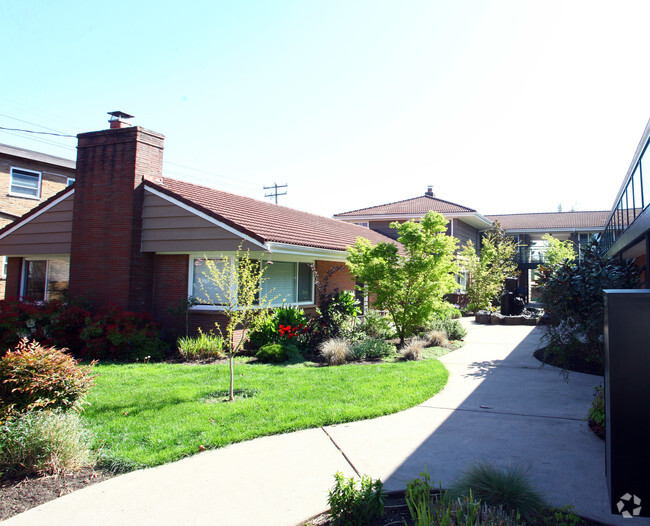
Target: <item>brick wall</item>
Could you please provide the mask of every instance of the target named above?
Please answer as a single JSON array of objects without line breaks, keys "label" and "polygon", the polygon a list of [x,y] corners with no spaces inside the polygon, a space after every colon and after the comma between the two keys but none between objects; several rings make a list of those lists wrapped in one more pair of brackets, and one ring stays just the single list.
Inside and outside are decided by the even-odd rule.
[{"label": "brick wall", "polygon": [[5,292],[5,298],[10,299],[18,298],[20,295],[20,287],[22,264],[22,258],[16,257],[10,257],[8,260],[8,264],[6,281]]},{"label": "brick wall", "polygon": [[[320,280],[324,280],[328,271],[332,268],[338,266],[342,267],[342,270],[337,271],[329,278],[327,289],[324,291],[327,293],[331,292],[335,289],[344,290],[354,290],[356,281],[344,262],[316,261],[315,267]],[[315,298],[317,304],[319,298]]]},{"label": "brick wall", "polygon": [[78,149],[70,269],[70,295],[100,305],[112,304],[124,309],[138,312],[151,311],[153,306],[154,254],[141,252],[142,210],[144,198],[144,179],[161,177],[164,136],[138,127],[129,127],[82,134],[78,135]]}]

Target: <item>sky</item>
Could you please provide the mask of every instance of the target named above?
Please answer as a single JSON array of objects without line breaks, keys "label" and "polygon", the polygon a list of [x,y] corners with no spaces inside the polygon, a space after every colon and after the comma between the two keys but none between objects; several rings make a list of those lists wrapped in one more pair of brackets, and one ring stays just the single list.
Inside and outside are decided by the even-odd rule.
[{"label": "sky", "polygon": [[[472,208],[483,214],[611,209],[650,115],[647,27],[650,16],[650,1],[514,0],[306,0],[172,1],[140,2],[116,0],[110,2],[7,0],[0,4],[0,28],[5,50],[0,59],[4,78],[0,92],[0,127],[73,135],[108,128],[107,111],[120,110],[135,116],[133,124],[165,134],[164,175],[263,200],[273,184],[286,185],[278,203],[325,216],[420,196],[432,185],[436,197]],[[0,130],[0,142],[74,159],[76,138]]]}]

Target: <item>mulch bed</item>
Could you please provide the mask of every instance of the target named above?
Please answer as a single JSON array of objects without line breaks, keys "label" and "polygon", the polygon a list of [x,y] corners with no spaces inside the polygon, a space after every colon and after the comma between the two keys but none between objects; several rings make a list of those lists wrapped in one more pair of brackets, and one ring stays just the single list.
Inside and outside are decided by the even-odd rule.
[{"label": "mulch bed", "polygon": [[112,473],[94,470],[93,468],[85,468],[73,474],[58,475],[41,477],[13,478],[6,476],[0,478],[0,521],[42,504],[90,485],[114,477]]},{"label": "mulch bed", "polygon": [[603,376],[604,373],[602,365],[591,361],[586,361],[582,359],[570,359],[567,364],[559,362],[555,356],[549,353],[546,357],[545,347],[534,351],[534,357],[542,363],[554,366],[569,371],[577,372],[594,375]]}]

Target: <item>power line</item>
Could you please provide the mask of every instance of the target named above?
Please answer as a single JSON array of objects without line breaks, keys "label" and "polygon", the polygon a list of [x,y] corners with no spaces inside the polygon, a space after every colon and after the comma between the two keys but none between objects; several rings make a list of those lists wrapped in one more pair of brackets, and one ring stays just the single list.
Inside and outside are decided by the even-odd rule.
[{"label": "power line", "polygon": [[34,134],[47,135],[63,137],[76,138],[75,135],[64,134],[51,132],[47,132],[30,130],[13,128],[4,127],[0,126],[1,131],[2,130],[18,132],[29,133]]}]

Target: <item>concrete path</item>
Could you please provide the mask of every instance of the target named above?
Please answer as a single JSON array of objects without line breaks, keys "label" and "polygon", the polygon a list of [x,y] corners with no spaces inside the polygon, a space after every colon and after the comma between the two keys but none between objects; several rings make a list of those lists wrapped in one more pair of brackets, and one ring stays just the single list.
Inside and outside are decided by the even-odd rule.
[{"label": "concrete path", "polygon": [[397,414],[371,420],[263,438],[208,452],[160,467],[127,474],[67,495],[3,522],[8,526],[43,525],[224,525],[294,525],[326,509],[327,489],[332,486],[334,473],[341,470],[347,477],[359,473],[382,478],[387,490],[400,489],[426,467],[433,480],[447,487],[464,468],[479,459],[501,465],[516,464],[526,467],[534,483],[554,505],[572,504],[579,513],[612,524],[650,524],[649,518],[627,520],[609,514],[604,465],[604,446],[583,420],[590,404],[594,385],[601,383],[600,377],[571,373],[567,383],[554,367],[541,367],[531,355],[538,345],[540,330],[529,327],[476,325],[467,318],[464,322],[470,330],[465,347],[442,358],[450,373],[449,383],[442,392],[419,406]]}]

